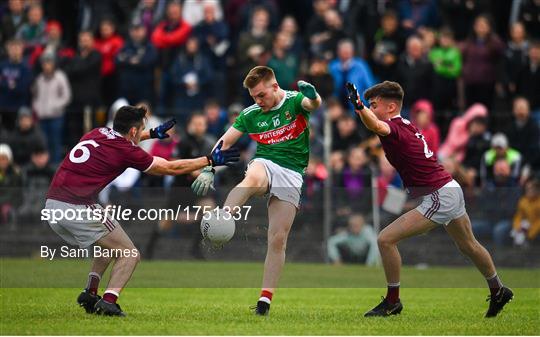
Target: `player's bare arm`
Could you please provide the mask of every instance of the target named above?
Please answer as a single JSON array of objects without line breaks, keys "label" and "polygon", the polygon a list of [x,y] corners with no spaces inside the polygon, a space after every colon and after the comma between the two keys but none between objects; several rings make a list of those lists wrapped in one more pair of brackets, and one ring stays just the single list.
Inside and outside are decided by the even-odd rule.
[{"label": "player's bare arm", "polygon": [[[355,85],[349,82],[346,86],[349,93],[349,100],[354,105],[355,111],[361,119],[364,125],[371,131],[381,136],[387,136],[390,132],[390,128],[386,122],[380,120],[374,112],[370,109],[364,106],[356,89]],[[370,100],[370,107],[375,110],[379,109],[379,105],[387,103],[388,102],[382,102],[380,97],[375,97]],[[397,105],[393,109],[398,109],[399,107]]]},{"label": "player's bare arm", "polygon": [[223,146],[222,149],[227,149],[234,145],[243,134],[242,132],[231,126],[216,143],[214,147],[214,148],[221,142],[223,142]]}]

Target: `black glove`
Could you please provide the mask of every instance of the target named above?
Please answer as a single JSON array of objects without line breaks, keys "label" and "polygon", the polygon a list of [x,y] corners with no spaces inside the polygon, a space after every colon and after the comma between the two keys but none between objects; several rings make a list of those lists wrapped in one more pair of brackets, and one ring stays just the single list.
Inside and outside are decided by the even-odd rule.
[{"label": "black glove", "polygon": [[149,130],[150,136],[150,138],[154,138],[163,139],[171,137],[167,134],[167,131],[174,127],[176,123],[176,119],[172,119],[156,127]]},{"label": "black glove", "polygon": [[221,150],[223,143],[222,139],[214,149],[211,154],[207,156],[210,165],[215,166],[220,166],[232,164],[239,161],[240,155],[238,148],[230,148],[226,150]]},{"label": "black glove", "polygon": [[357,90],[354,84],[350,82],[346,82],[346,87],[348,91],[348,97],[349,101],[354,105],[355,110],[360,110],[364,109],[364,106],[360,98]]}]

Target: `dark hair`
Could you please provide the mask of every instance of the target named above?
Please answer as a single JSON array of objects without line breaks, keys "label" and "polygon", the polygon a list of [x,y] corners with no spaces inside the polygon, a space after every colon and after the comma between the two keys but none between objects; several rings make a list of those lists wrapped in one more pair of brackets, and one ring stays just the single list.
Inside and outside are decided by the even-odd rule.
[{"label": "dark hair", "polygon": [[248,89],[253,88],[261,82],[263,81],[265,82],[276,78],[273,70],[269,67],[265,66],[257,66],[250,70],[243,82],[244,88]]},{"label": "dark hair", "polygon": [[369,88],[364,92],[364,96],[366,100],[370,100],[372,98],[378,97],[386,99],[391,99],[398,100],[401,105],[402,100],[403,102],[404,92],[402,88],[399,83],[391,81],[385,81],[375,85]]},{"label": "dark hair", "polygon": [[143,106],[131,106],[127,105],[123,106],[116,112],[113,123],[113,129],[121,134],[127,134],[132,127],[139,128],[144,122],[147,113],[147,109]]}]

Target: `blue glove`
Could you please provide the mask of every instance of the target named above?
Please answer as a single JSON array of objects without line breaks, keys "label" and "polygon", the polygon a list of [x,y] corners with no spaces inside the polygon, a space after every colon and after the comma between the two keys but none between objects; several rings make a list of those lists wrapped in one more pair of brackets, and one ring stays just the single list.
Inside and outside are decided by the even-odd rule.
[{"label": "blue glove", "polygon": [[149,130],[150,134],[150,138],[151,138],[163,139],[171,137],[167,133],[167,131],[174,127],[176,123],[176,119],[172,119],[156,127]]},{"label": "blue glove", "polygon": [[299,90],[304,96],[312,100],[317,98],[317,92],[314,86],[311,84],[307,82],[301,80],[297,82],[297,83]]},{"label": "blue glove", "polygon": [[226,150],[221,150],[223,143],[222,139],[214,149],[211,154],[207,156],[208,160],[212,167],[232,164],[239,161],[240,154],[238,148],[230,148]]},{"label": "blue glove", "polygon": [[206,166],[192,184],[191,188],[197,196],[205,196],[210,189],[215,190],[213,185],[215,172],[213,168],[209,166]]}]

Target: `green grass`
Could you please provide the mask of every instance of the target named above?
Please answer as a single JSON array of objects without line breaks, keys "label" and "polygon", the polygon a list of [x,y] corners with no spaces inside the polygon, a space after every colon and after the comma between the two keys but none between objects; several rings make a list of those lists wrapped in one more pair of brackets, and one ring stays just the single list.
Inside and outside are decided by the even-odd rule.
[{"label": "green grass", "polygon": [[[430,268],[426,269],[404,268],[401,295],[405,308],[401,315],[384,319],[363,318],[362,313],[377,304],[384,292],[384,277],[381,269],[354,266],[336,267],[314,264],[287,264],[284,272],[282,286],[275,295],[270,317],[256,317],[248,309],[257,300],[262,269],[262,263],[188,262],[142,262],[128,287],[122,294],[120,302],[128,317],[121,319],[88,315],[75,305],[75,299],[84,283],[88,262],[69,260],[54,261],[11,259],[0,259],[0,334],[92,335],[307,335],[540,335],[540,275],[537,270],[509,269],[498,271],[505,282],[514,289],[515,298],[496,319],[484,319],[486,290],[482,278],[473,268]],[[53,281],[59,287],[45,288],[38,285],[39,280],[48,287],[53,287]]]}]

